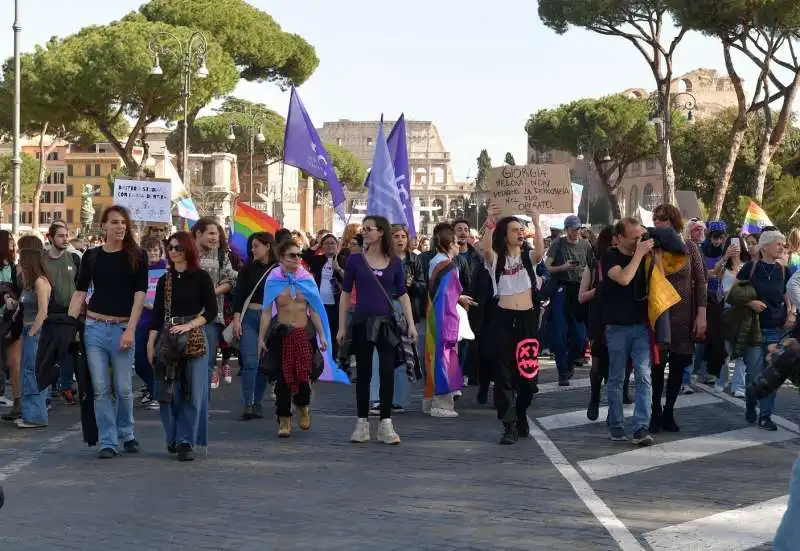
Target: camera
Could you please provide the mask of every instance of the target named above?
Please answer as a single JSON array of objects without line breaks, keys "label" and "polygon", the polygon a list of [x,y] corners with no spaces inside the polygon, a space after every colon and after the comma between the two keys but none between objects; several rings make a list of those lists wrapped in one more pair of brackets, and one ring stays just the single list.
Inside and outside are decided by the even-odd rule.
[{"label": "camera", "polygon": [[779,389],[784,382],[788,379],[796,386],[800,387],[800,342],[793,338],[787,338],[780,342],[776,350],[768,357],[768,365],[761,375],[759,375],[749,388],[749,392],[753,397],[760,399],[765,397]]}]

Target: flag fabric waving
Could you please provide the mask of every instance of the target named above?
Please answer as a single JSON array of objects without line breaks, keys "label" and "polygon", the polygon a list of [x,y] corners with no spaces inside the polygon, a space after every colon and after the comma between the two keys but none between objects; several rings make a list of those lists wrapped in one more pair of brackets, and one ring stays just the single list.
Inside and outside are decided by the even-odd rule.
[{"label": "flag fabric waving", "polygon": [[171,184],[171,199],[176,206],[178,215],[186,221],[195,221],[199,220],[200,216],[192,199],[186,190],[183,182],[171,161],[169,152],[165,147],[164,152],[163,177],[170,180]]},{"label": "flag fabric waving", "polygon": [[742,227],[742,234],[746,235],[754,233],[760,233],[763,227],[773,225],[763,208],[755,202],[751,200],[747,209]]},{"label": "flag fabric waving", "polygon": [[276,220],[265,213],[256,209],[246,203],[238,202],[235,205],[233,220],[233,226],[230,239],[230,248],[244,261],[247,257],[247,241],[250,235],[257,232],[268,232],[274,234],[280,228],[280,224]]},{"label": "flag fabric waving", "polygon": [[409,226],[396,183],[395,173],[384,132],[382,118],[378,128],[378,133],[375,143],[375,151],[370,176],[370,185],[368,191],[367,207],[366,214],[382,216],[388,219],[391,224],[399,224]]},{"label": "flag fabric waving", "polygon": [[286,121],[284,140],[284,163],[303,170],[308,174],[318,179],[326,181],[333,197],[334,208],[339,216],[344,220],[344,192],[333,167],[329,156],[325,149],[317,132],[294,86],[292,86],[288,115]]},{"label": "flag fabric waving", "polygon": [[[412,238],[416,237],[415,222],[413,212],[413,203],[410,188],[410,174],[407,145],[406,130],[406,124],[403,113],[394,125],[387,139],[387,143],[395,173],[395,180],[408,225],[409,232]],[[371,172],[368,172],[364,186],[369,188]]]}]

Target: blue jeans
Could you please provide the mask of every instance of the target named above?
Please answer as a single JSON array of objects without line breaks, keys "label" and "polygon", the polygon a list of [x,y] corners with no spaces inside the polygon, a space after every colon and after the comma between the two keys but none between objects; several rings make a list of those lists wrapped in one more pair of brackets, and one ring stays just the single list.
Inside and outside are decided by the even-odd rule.
[{"label": "blue jeans", "polygon": [[261,310],[245,310],[241,323],[242,327],[242,335],[240,341],[240,358],[242,365],[241,381],[242,401],[243,405],[260,405],[263,400],[268,384],[268,379],[259,369],[258,338]]},{"label": "blue jeans", "polygon": [[[100,440],[100,448],[116,448],[119,441],[127,442],[135,439],[134,432],[132,378],[134,350],[120,350],[120,339],[128,324],[107,323],[87,318],[84,335],[88,366],[91,376],[94,393],[95,416]],[[116,399],[116,405],[112,399],[112,389]]]},{"label": "blue jeans", "polygon": [[632,362],[636,385],[634,414],[632,424],[634,433],[643,428],[648,430],[652,404],[650,340],[647,328],[643,323],[629,326],[610,325],[605,328],[606,342],[609,354],[609,371],[607,387],[608,411],[608,423],[612,433],[624,431],[624,419],[622,397],[626,368],[629,358]]},{"label": "blue jeans", "polygon": [[550,351],[554,354],[558,371],[560,378],[566,378],[573,363],[583,357],[585,349],[586,331],[585,325],[576,320],[573,312],[566,312],[566,290],[563,286],[552,296],[549,309],[551,334]]},{"label": "blue jeans", "polygon": [[[405,408],[408,406],[408,377],[406,371],[406,365],[404,364],[395,368],[394,375],[394,384],[393,405],[399,405]],[[373,372],[370,384],[370,402],[375,403],[379,402],[379,388],[380,384],[379,367],[379,363],[377,349],[373,353],[372,371]]]},{"label": "blue jeans", "polygon": [[798,458],[794,464],[792,470],[789,488],[788,506],[776,533],[773,543],[773,551],[795,551],[800,549],[800,458]]},{"label": "blue jeans", "polygon": [[152,367],[147,357],[147,346],[150,330],[148,326],[138,326],[135,333],[134,367],[136,373],[145,384],[147,388],[147,392],[154,395],[154,377]]},{"label": "blue jeans", "polygon": [[[765,367],[765,360],[768,346],[778,342],[785,332],[782,328],[762,328],[763,344],[755,347],[751,347],[747,349],[744,355],[744,361],[746,369],[746,386],[748,389],[755,380],[763,371]],[[759,418],[768,417],[773,413],[777,394],[774,392],[764,398],[758,400]],[[748,408],[755,408],[756,404],[756,399],[750,396],[748,391],[747,402]]]},{"label": "blue jeans", "polygon": [[700,382],[702,382],[708,374],[707,367],[707,363],[705,360],[705,353],[706,347],[704,342],[698,342],[694,344],[694,356],[692,372],[700,378]]},{"label": "blue jeans", "polygon": [[22,333],[21,389],[20,411],[23,420],[34,423],[48,424],[46,401],[48,394],[48,388],[39,392],[36,376],[36,358],[40,332],[33,336],[27,334],[31,326],[24,326]]},{"label": "blue jeans", "polygon": [[[732,378],[730,377],[729,370],[727,363],[723,366],[718,382],[723,385],[727,384],[730,378],[732,392],[740,391],[744,392],[746,388],[745,385],[745,377],[746,367],[743,358],[734,358],[735,366]],[[725,347],[730,359],[730,355],[732,351],[732,347],[730,342],[725,342]]]},{"label": "blue jeans", "polygon": [[207,355],[200,358],[189,360],[187,366],[190,383],[189,395],[178,385],[171,404],[160,404],[160,416],[165,433],[166,443],[182,444],[186,443],[193,446],[197,444],[202,411],[207,409],[208,396]]},{"label": "blue jeans", "polygon": [[220,325],[215,322],[203,326],[207,342],[207,353],[206,360],[208,382],[207,391],[208,398],[201,406],[196,446],[207,446],[208,442],[209,407],[211,396],[211,389],[210,385],[213,373],[216,366],[216,353],[220,332]]}]

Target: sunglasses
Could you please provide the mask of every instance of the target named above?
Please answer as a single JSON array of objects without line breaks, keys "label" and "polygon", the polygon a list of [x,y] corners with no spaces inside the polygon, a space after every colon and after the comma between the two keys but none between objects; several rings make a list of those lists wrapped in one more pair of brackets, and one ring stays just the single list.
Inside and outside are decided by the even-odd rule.
[{"label": "sunglasses", "polygon": [[178,252],[185,252],[185,248],[181,245],[168,245],[167,250],[168,251],[173,252],[171,251]]},{"label": "sunglasses", "polygon": [[296,260],[299,259],[301,256],[301,254],[299,253],[287,253],[283,256]]}]

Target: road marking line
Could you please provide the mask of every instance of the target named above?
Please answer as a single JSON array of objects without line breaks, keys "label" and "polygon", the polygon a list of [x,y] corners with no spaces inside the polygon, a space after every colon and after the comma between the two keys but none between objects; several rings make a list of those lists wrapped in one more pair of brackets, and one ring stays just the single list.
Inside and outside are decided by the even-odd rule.
[{"label": "road marking line", "polygon": [[0,467],[0,482],[7,480],[10,477],[20,472],[28,467],[42,455],[47,452],[56,450],[61,446],[64,441],[75,433],[81,431],[81,424],[77,423],[59,434],[50,438],[40,447],[16,459],[4,467]]},{"label": "road marking line", "polygon": [[545,394],[555,392],[561,392],[579,389],[588,388],[590,385],[590,378],[582,378],[580,379],[574,379],[570,380],[571,386],[559,386],[558,381],[539,384],[538,387],[539,391],[538,394]]},{"label": "road marking line", "polygon": [[577,463],[591,481],[597,481],[664,466],[769,443],[781,442],[797,438],[796,434],[784,431],[768,432],[756,427],[749,427],[715,434],[673,441],[589,460],[581,461]]},{"label": "road marking line", "polygon": [[[746,400],[734,397],[723,392],[717,393],[705,385],[697,384],[692,384],[693,388],[700,390],[705,393],[713,395],[723,400],[735,405],[740,408],[746,409]],[[770,417],[775,424],[795,433],[800,434],[800,425],[799,425],[773,413]]]},{"label": "road marking line", "polygon": [[723,512],[684,523],[663,528],[644,534],[644,538],[654,551],[692,551],[696,550],[711,551],[746,550],[771,542],[787,506],[788,495],[742,508]]},{"label": "road marking line", "polygon": [[578,472],[537,424],[529,416],[528,420],[531,435],[553,465],[571,486],[578,497],[617,543],[622,551],[645,551],[645,549],[598,495],[582,475]]},{"label": "road marking line", "polygon": [[[586,416],[586,409],[541,417],[536,419],[543,429],[548,431],[594,424],[606,422],[605,421],[609,407],[605,406],[599,409],[599,415],[597,421],[590,421]],[[675,409],[688,408],[717,403],[723,401],[713,395],[699,393],[697,394],[682,396],[675,405]],[[623,412],[625,417],[632,417],[634,409],[634,404],[623,405]]]}]

